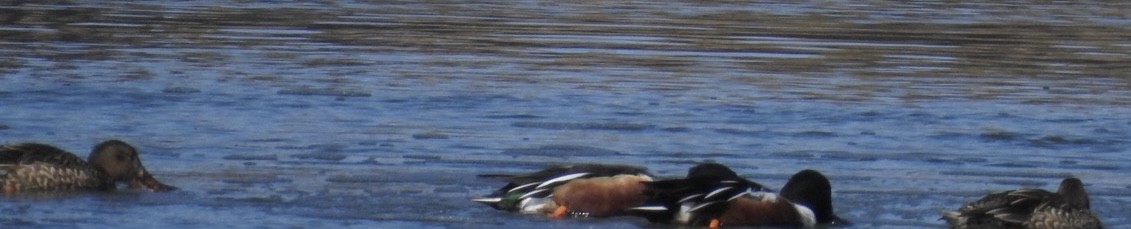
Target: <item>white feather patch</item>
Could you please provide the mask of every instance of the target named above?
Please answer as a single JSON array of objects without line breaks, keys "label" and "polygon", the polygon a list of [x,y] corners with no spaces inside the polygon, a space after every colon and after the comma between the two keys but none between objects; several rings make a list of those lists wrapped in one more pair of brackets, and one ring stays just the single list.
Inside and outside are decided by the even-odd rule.
[{"label": "white feather patch", "polygon": [[704,198],[710,198],[713,196],[721,193],[728,190],[733,189],[733,187],[727,186],[729,187],[725,187],[717,189],[707,194]]},{"label": "white feather patch", "polygon": [[766,192],[756,192],[749,195],[753,198],[763,202],[775,202],[779,201],[778,195],[774,193]]},{"label": "white feather patch", "polygon": [[693,212],[705,207],[721,203],[720,201],[712,201],[710,202],[702,203],[694,206],[687,210],[689,212]]},{"label": "white feather patch", "polygon": [[645,211],[667,211],[668,209],[667,207],[661,206],[640,206],[642,207],[637,207],[631,208],[632,210]]},{"label": "white feather patch", "polygon": [[679,200],[677,203],[684,203],[696,198],[703,196],[703,194],[692,194],[694,195],[690,195]]},{"label": "white feather patch", "polygon": [[815,213],[807,207],[797,204],[793,204],[795,208],[799,214],[802,222],[805,228],[812,228],[816,223]]},{"label": "white feather patch", "polygon": [[743,192],[739,193],[728,198],[727,201],[730,201],[743,196],[752,196],[755,194],[751,188],[747,188],[747,190]]},{"label": "white feather patch", "polygon": [[584,176],[589,175],[589,173],[577,173],[575,174],[571,174],[563,176],[562,176],[542,182],[543,183],[536,187],[537,188],[542,188],[546,186],[561,182],[567,181],[578,178]]},{"label": "white feather patch", "polygon": [[496,203],[501,202],[502,198],[495,197],[497,198],[475,198],[471,199],[472,201],[482,203],[487,203],[492,204]]},{"label": "white feather patch", "polygon": [[507,193],[512,192],[518,190],[520,190],[527,187],[534,185],[540,184],[542,182],[534,182],[530,183],[518,186],[508,190]]},{"label": "white feather patch", "polygon": [[536,190],[529,192],[519,197],[521,199],[529,198],[530,197],[537,194],[549,191],[549,189],[536,189]]},{"label": "white feather patch", "polygon": [[521,200],[520,205],[519,203],[520,212],[524,214],[541,214],[543,208],[548,201],[547,199],[543,198],[526,198]]},{"label": "white feather patch", "polygon": [[683,203],[679,208],[679,210],[675,217],[674,222],[680,224],[687,224],[689,221],[691,217],[691,213],[690,209],[692,208],[692,203]]}]

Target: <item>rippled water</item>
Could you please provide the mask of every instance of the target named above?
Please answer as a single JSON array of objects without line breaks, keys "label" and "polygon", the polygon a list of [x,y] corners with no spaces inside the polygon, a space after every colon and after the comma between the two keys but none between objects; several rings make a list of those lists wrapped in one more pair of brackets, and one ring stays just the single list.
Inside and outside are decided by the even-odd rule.
[{"label": "rippled water", "polygon": [[831,175],[837,212],[861,228],[944,227],[937,214],[988,192],[1021,187],[1054,188],[1063,176],[1082,177],[1092,195],[1093,208],[1110,228],[1130,227],[1131,151],[1131,40],[1131,5],[1116,3],[853,3],[654,3],[650,2],[388,3],[321,1],[302,3],[193,2],[117,3],[60,1],[56,3],[3,3],[0,13],[0,143],[34,141],[52,143],[83,155],[99,140],[118,138],[137,145],[147,166],[158,178],[183,190],[171,193],[107,193],[5,198],[0,205],[0,224],[36,227],[352,227],[646,227],[646,221],[634,218],[556,220],[502,213],[466,200],[495,190],[500,181],[476,178],[474,174],[523,172],[558,163],[604,162],[643,165],[664,176],[681,176],[693,163],[711,159],[731,166],[749,178],[777,187],[799,169],[812,168]]}]

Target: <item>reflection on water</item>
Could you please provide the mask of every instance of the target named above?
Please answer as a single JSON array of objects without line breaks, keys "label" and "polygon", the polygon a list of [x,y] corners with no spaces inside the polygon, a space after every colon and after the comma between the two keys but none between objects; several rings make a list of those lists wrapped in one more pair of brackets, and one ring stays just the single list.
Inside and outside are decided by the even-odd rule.
[{"label": "reflection on water", "polygon": [[149,226],[244,226],[246,221],[332,227],[413,226],[643,226],[635,218],[565,222],[501,214],[465,200],[494,190],[497,181],[476,179],[469,174],[527,171],[553,162],[615,162],[645,165],[662,175],[679,175],[694,162],[709,159],[729,164],[748,177],[780,186],[787,175],[805,167],[821,170],[832,177],[840,214],[864,227],[940,227],[937,213],[992,190],[1026,187],[1052,188],[1065,175],[1081,176],[1093,196],[1093,206],[1110,228],[1127,224],[1128,152],[1131,57],[1131,21],[1124,16],[1131,6],[1121,3],[655,3],[651,2],[389,3],[346,2],[268,3],[219,2],[106,3],[21,1],[0,3],[0,82],[0,142],[37,141],[55,143],[83,155],[85,146],[110,137],[138,143],[155,175],[185,190],[171,194],[80,195],[62,198],[12,198],[0,210],[10,213],[0,221],[22,225],[109,225],[108,217],[129,214],[128,223]]}]

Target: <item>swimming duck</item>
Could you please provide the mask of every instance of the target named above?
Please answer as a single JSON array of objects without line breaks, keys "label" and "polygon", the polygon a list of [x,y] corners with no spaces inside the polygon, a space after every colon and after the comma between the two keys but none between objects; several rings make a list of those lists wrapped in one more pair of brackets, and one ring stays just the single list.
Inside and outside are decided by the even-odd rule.
[{"label": "swimming duck", "polygon": [[647,199],[642,194],[644,187],[643,182],[653,180],[644,168],[625,165],[591,164],[580,164],[567,166],[553,166],[534,173],[507,177],[508,184],[485,197],[471,199],[473,201],[485,204],[499,210],[520,212],[526,214],[546,214],[553,218],[561,218],[566,216],[581,217],[605,217],[625,214],[626,209],[638,206]]},{"label": "swimming duck", "polygon": [[154,178],[142,165],[135,148],[124,142],[117,140],[108,140],[95,146],[86,162],[73,154],[50,145],[35,143],[26,143],[10,145],[0,145],[0,183],[4,193],[9,194],[25,192],[79,190],[112,190],[116,188],[116,181],[128,182],[129,187],[134,188],[143,187],[156,192],[175,190],[175,187],[163,184]]},{"label": "swimming duck", "polygon": [[1084,189],[1082,181],[1077,178],[1064,178],[1056,193],[1041,189],[1021,189],[1005,191],[989,194],[976,201],[965,204],[956,211],[943,212],[943,217],[954,229],[977,228],[1017,228],[1040,229],[1066,228],[1081,229],[1095,229],[1102,228],[1102,224],[1090,209],[1089,197]]},{"label": "swimming duck", "polygon": [[760,184],[741,178],[731,169],[723,165],[715,163],[704,163],[691,168],[686,178],[660,181],[647,183],[645,193],[651,197],[647,204],[629,210],[654,222],[680,224],[713,228],[721,226],[788,226],[809,228],[819,224],[848,224],[833,213],[831,201],[831,187],[826,177],[816,171],[804,170],[792,176],[778,195]]}]

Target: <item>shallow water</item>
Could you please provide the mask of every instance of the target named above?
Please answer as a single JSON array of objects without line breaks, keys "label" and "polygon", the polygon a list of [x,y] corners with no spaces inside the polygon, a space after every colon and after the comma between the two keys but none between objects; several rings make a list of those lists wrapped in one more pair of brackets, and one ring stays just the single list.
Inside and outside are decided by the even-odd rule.
[{"label": "shallow water", "polygon": [[466,199],[489,193],[502,183],[474,174],[527,172],[549,164],[597,162],[640,164],[663,176],[681,176],[693,163],[711,159],[729,165],[751,179],[779,188],[790,174],[807,167],[830,175],[837,212],[860,228],[943,228],[938,214],[991,191],[1027,187],[1054,188],[1063,176],[1082,177],[1091,195],[1093,208],[1109,228],[1130,227],[1131,180],[1126,179],[1131,161],[1131,76],[1130,5],[1107,3],[1063,4],[1017,2],[1012,4],[827,2],[811,4],[755,3],[751,4],[616,2],[604,3],[374,3],[366,2],[250,3],[242,2],[112,3],[78,1],[58,4],[11,3],[0,7],[0,144],[33,141],[55,144],[84,156],[96,142],[116,137],[138,146],[147,167],[159,179],[182,189],[171,193],[128,192],[6,197],[0,205],[0,223],[33,227],[343,227],[648,227],[637,218],[555,220],[497,212]]}]

